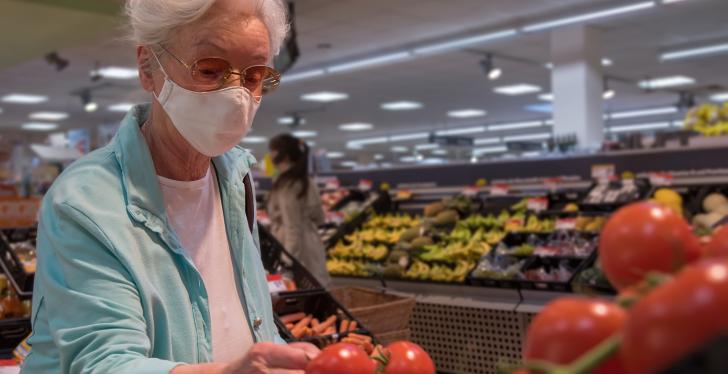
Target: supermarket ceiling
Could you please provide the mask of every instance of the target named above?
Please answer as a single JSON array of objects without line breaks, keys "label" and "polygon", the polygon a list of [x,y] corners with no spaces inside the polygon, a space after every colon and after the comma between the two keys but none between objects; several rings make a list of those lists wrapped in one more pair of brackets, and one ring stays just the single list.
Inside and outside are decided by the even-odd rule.
[{"label": "supermarket ceiling", "polygon": [[[671,106],[679,99],[676,92],[643,92],[634,82],[647,78],[681,75],[694,78],[697,83],[683,87],[704,98],[716,92],[728,91],[728,79],[723,56],[660,62],[659,55],[665,51],[728,42],[728,2],[721,0],[661,0],[651,1],[553,0],[527,1],[500,0],[296,0],[297,26],[301,57],[278,90],[266,98],[256,120],[252,136],[266,138],[289,129],[278,121],[294,113],[306,122],[295,129],[320,149],[341,153],[337,161],[369,161],[378,153],[385,159],[401,158],[403,152],[410,157],[417,144],[424,156],[469,157],[469,152],[438,150],[423,145],[418,133],[496,123],[550,119],[549,102],[539,99],[539,94],[508,96],[494,93],[494,87],[522,83],[540,86],[543,94],[550,91],[549,31],[508,33],[503,30],[522,30],[525,25],[608,9],[631,7],[650,2],[655,6],[586,22],[603,30],[603,55],[612,62],[603,69],[617,95],[604,103],[607,111]],[[35,111],[68,113],[68,118],[54,121],[62,130],[118,122],[124,113],[108,110],[116,104],[149,101],[134,79],[103,79],[92,82],[88,73],[98,67],[134,67],[134,48],[121,37],[123,31],[119,0],[77,0],[60,2],[52,0],[0,0],[0,96],[19,93],[47,96],[49,100],[32,106],[0,102],[0,131],[5,137],[41,138],[44,134],[20,130]],[[504,72],[496,82],[487,80],[480,63],[485,52],[494,54],[494,64]],[[345,93],[346,99],[325,103],[302,100],[302,95],[319,92]],[[402,101],[417,102],[415,110],[382,110],[381,104]],[[448,112],[461,109],[486,110],[485,117],[451,117]],[[676,118],[679,114],[667,113],[651,117],[626,119],[621,122],[652,122]],[[88,88],[99,109],[90,113],[84,111],[82,92]],[[480,42],[449,48],[443,44],[483,35],[498,35],[502,38],[481,37]],[[52,51],[69,64],[59,72],[45,57]],[[500,136],[527,135],[537,130],[521,129],[494,134]],[[357,150],[347,149],[347,142],[374,139]],[[258,157],[263,155],[265,143],[249,144]],[[400,136],[401,141],[383,143],[375,140]],[[352,123],[356,131],[342,131],[339,125]],[[493,135],[477,134],[485,145]],[[124,77],[125,70],[115,72]]]}]

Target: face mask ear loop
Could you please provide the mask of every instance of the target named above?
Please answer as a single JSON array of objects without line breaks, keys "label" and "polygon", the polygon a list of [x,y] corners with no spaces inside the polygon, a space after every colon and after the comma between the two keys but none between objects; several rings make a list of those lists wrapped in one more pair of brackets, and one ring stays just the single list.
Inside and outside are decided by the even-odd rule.
[{"label": "face mask ear loop", "polygon": [[149,47],[151,53],[158,64],[165,77],[165,79],[169,79],[169,77],[159,59],[156,53]]}]

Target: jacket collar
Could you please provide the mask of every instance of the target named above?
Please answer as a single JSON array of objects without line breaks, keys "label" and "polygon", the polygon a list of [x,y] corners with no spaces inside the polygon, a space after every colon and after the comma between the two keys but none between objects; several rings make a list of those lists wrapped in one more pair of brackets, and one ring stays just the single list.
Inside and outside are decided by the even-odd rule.
[{"label": "jacket collar", "polygon": [[[141,126],[147,119],[151,111],[151,104],[136,105],[130,110],[122,121],[121,126],[114,140],[115,155],[121,169],[123,189],[128,207],[133,216],[138,208],[149,212],[166,222],[166,215],[161,191],[149,148],[141,132]],[[256,161],[254,157],[246,150],[240,147],[235,147],[221,156],[214,158],[213,162],[220,186],[240,183]]]}]

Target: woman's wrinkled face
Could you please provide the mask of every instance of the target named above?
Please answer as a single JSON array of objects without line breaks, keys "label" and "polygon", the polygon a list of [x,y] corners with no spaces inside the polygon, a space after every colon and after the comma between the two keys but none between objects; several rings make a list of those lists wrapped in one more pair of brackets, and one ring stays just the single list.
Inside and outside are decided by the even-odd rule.
[{"label": "woman's wrinkled face", "polygon": [[[247,15],[240,7],[240,2],[233,0],[221,0],[216,2],[203,19],[179,29],[164,46],[170,53],[163,52],[158,52],[158,57],[165,71],[174,82],[187,89],[194,91],[209,91],[211,87],[200,83],[193,79],[188,68],[174,59],[170,52],[189,66],[199,60],[213,57],[227,60],[234,70],[239,72],[250,66],[257,65],[266,65],[271,58],[269,35],[266,26],[259,18]],[[157,68],[152,74],[154,90],[158,94],[163,84],[164,78],[163,72]],[[233,74],[223,87],[227,87],[241,84],[239,76]]]}]

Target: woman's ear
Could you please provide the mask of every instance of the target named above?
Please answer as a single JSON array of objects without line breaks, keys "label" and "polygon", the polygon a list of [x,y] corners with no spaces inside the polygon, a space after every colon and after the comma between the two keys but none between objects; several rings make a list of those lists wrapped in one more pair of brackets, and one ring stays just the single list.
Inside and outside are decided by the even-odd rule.
[{"label": "woman's ear", "polygon": [[137,46],[137,63],[139,74],[140,82],[143,89],[148,92],[154,92],[155,85],[153,71],[154,71],[154,67],[157,63],[152,52],[148,46]]}]

